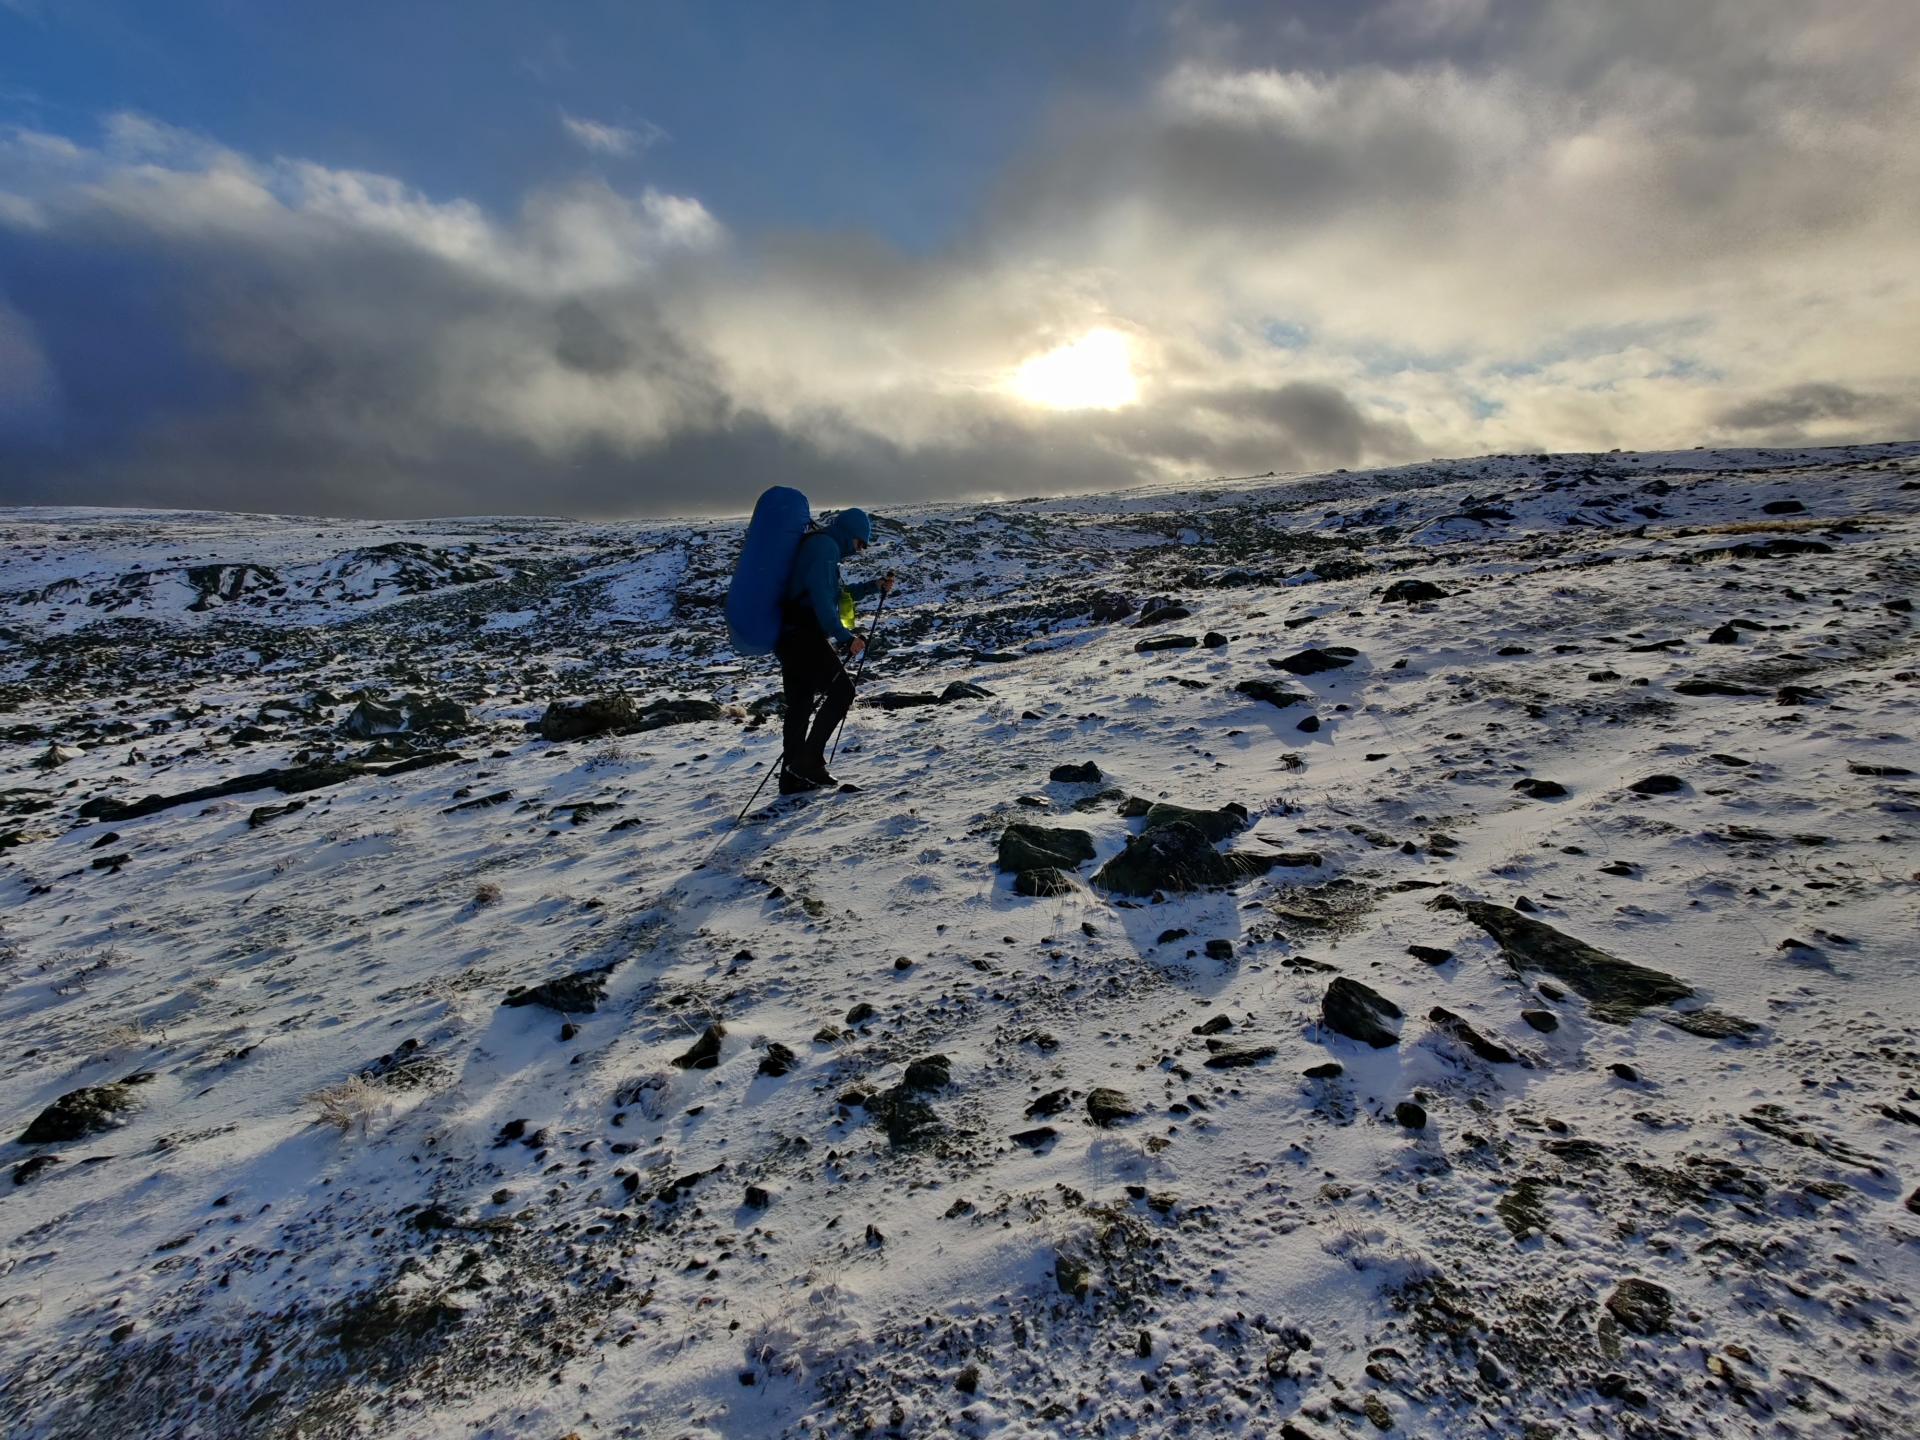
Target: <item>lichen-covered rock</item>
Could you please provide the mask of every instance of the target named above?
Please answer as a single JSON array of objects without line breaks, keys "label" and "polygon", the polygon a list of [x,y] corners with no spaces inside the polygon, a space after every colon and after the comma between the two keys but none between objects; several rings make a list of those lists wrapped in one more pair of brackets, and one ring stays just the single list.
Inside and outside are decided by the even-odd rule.
[{"label": "lichen-covered rock", "polygon": [[71,1143],[122,1124],[120,1116],[139,1104],[135,1089],[154,1080],[153,1072],[136,1072],[110,1084],[80,1088],[62,1095],[40,1112],[18,1139],[21,1144]]},{"label": "lichen-covered rock", "polygon": [[1245,807],[1231,802],[1216,810],[1201,810],[1160,802],[1151,805],[1146,813],[1143,831],[1150,831],[1165,825],[1177,823],[1189,824],[1201,832],[1209,842],[1216,842],[1227,839],[1243,830],[1249,821],[1249,813]]}]

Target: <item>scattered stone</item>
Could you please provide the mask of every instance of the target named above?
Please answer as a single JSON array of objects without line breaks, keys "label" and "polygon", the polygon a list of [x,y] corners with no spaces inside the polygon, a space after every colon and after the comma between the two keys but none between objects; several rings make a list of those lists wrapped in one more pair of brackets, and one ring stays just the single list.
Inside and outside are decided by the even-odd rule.
[{"label": "scattered stone", "polygon": [[1223,961],[1232,959],[1234,955],[1234,946],[1230,940],[1223,938],[1213,938],[1205,942],[1204,951],[1206,958]]},{"label": "scattered stone", "polygon": [[1560,1023],[1558,1018],[1553,1012],[1539,1009],[1529,1009],[1521,1011],[1521,1019],[1537,1032],[1544,1033],[1553,1033],[1558,1030]]},{"label": "scattered stone", "polygon": [[1565,786],[1555,781],[1529,777],[1515,782],[1512,788],[1533,799],[1546,799],[1561,798],[1570,794]]},{"label": "scattered stone", "polygon": [[1662,1017],[1666,1023],[1690,1034],[1715,1040],[1745,1039],[1757,1033],[1761,1027],[1756,1023],[1713,1008],[1701,1008],[1689,1011],[1675,1011]]},{"label": "scattered stone", "polygon": [[1178,604],[1166,603],[1147,610],[1135,623],[1135,629],[1166,623],[1191,617],[1192,612],[1187,608]]},{"label": "scattered stone", "polygon": [[1411,1130],[1423,1130],[1428,1122],[1428,1114],[1425,1108],[1417,1102],[1410,1100],[1404,1100],[1397,1103],[1394,1111],[1396,1120],[1402,1127]]},{"label": "scattered stone", "polygon": [[1734,625],[1723,623],[1711,632],[1707,638],[1707,643],[1721,645],[1740,644],[1740,632]]},{"label": "scattered stone", "polygon": [[1378,1049],[1398,1044],[1398,1031],[1388,1022],[1400,1020],[1402,1013],[1398,1007],[1365,984],[1346,976],[1334,978],[1322,998],[1323,1023],[1336,1032]]},{"label": "scattered stone", "polygon": [[1191,1027],[1191,1033],[1198,1036],[1211,1036],[1223,1033],[1232,1028],[1232,1022],[1226,1014],[1218,1014],[1199,1025]]},{"label": "scattered stone", "polygon": [[1858,775],[1876,778],[1911,778],[1915,772],[1908,768],[1892,765],[1861,762],[1849,762],[1849,772]]},{"label": "scattered stone", "polygon": [[1608,1067],[1609,1071],[1617,1078],[1629,1084],[1638,1084],[1641,1077],[1636,1068],[1624,1062],[1613,1062]]},{"label": "scattered stone", "polygon": [[763,1210],[770,1207],[773,1197],[767,1189],[758,1185],[750,1184],[745,1187],[743,1202],[746,1207],[757,1210]]},{"label": "scattered stone", "polygon": [[1059,1133],[1051,1127],[1042,1126],[1031,1129],[1013,1133],[1009,1138],[1015,1143],[1032,1150],[1040,1150],[1056,1139]]},{"label": "scattered stone", "polygon": [[283,805],[255,807],[249,814],[248,823],[249,829],[256,829],[279,817],[297,813],[305,809],[308,802],[301,800],[295,800]]},{"label": "scattered stone", "polygon": [[1416,944],[1407,946],[1407,953],[1429,965],[1438,966],[1449,962],[1455,958],[1453,950]]},{"label": "scattered stone", "polygon": [[689,1050],[669,1062],[676,1067],[683,1069],[711,1069],[717,1066],[721,1052],[721,1043],[726,1033],[724,1026],[717,1021],[709,1024]]},{"label": "scattered stone", "polygon": [[844,1018],[843,1023],[848,1026],[856,1026],[866,1023],[877,1016],[878,1010],[869,1002],[859,1002],[849,1009]]},{"label": "scattered stone", "polygon": [[1196,648],[1199,643],[1195,637],[1183,635],[1167,635],[1145,639],[1137,643],[1134,649],[1139,653],[1150,653],[1175,649]]},{"label": "scattered stone", "polygon": [[1451,594],[1432,582],[1423,579],[1403,578],[1388,586],[1382,597],[1382,603],[1397,603],[1416,604],[1449,598]]},{"label": "scattered stone", "polygon": [[1229,637],[1217,631],[1208,631],[1202,638],[1201,644],[1207,648],[1220,648],[1229,644]]},{"label": "scattered stone", "polygon": [[780,1042],[775,1041],[769,1043],[757,1069],[759,1075],[777,1078],[787,1075],[799,1065],[799,1057],[791,1048]]},{"label": "scattered stone", "polygon": [[1747,697],[1759,695],[1764,692],[1749,687],[1727,682],[1702,679],[1691,679],[1678,682],[1672,687],[1675,693],[1692,697]]},{"label": "scattered stone", "polygon": [[1344,1074],[1344,1066],[1338,1061],[1326,1061],[1306,1068],[1302,1073],[1305,1078],[1320,1080],[1336,1079]]},{"label": "scattered stone", "polygon": [[1063,764],[1053,767],[1049,775],[1050,781],[1058,783],[1096,783],[1103,778],[1102,773],[1096,763],[1090,761],[1080,764]]},{"label": "scattered stone", "polygon": [[1305,733],[1316,733],[1321,729],[1322,723],[1319,717],[1314,715],[1309,715],[1297,723],[1296,730]]},{"label": "scattered stone", "polygon": [[1029,1103],[1024,1112],[1026,1118],[1045,1118],[1059,1113],[1071,1107],[1071,1094],[1068,1089],[1062,1088],[1045,1093]]},{"label": "scattered stone", "polygon": [[16,1186],[25,1184],[44,1170],[63,1162],[63,1157],[52,1154],[42,1154],[28,1158],[15,1167],[11,1174],[12,1183]]},{"label": "scattered stone", "polygon": [[1802,514],[1806,512],[1806,506],[1796,499],[1782,499],[1768,502],[1762,506],[1763,513],[1769,515]]}]

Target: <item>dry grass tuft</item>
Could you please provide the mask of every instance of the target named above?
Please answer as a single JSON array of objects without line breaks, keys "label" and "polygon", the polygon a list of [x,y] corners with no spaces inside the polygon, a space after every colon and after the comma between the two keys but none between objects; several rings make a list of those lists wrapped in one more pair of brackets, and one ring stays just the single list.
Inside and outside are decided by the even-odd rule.
[{"label": "dry grass tuft", "polygon": [[490,881],[479,886],[474,895],[472,903],[476,908],[483,908],[499,903],[503,898],[503,892],[500,886]]},{"label": "dry grass tuft", "polygon": [[313,1123],[332,1126],[344,1134],[357,1127],[364,1135],[372,1118],[384,1108],[387,1099],[380,1089],[356,1074],[339,1083],[314,1092],[307,1099],[317,1109]]}]

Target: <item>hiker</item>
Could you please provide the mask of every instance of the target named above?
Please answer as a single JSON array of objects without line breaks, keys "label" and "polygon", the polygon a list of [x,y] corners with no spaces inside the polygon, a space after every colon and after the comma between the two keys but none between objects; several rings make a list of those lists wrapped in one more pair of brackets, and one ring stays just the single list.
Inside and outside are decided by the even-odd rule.
[{"label": "hiker", "polygon": [[840,562],[869,548],[873,524],[865,511],[851,507],[838,513],[824,528],[807,532],[798,545],[782,602],[781,629],[773,651],[781,664],[785,709],[780,794],[789,795],[836,784],[826,765],[825,747],[854,701],[854,686],[834,648],[837,643],[854,659],[863,655],[867,640],[852,629],[857,601],[875,593],[890,594],[896,581],[893,574],[843,587],[839,569]]}]

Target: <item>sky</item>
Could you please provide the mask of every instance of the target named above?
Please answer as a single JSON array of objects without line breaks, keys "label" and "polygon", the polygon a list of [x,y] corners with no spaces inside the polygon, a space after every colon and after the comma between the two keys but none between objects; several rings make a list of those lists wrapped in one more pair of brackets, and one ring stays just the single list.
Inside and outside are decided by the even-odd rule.
[{"label": "sky", "polygon": [[1911,0],[1050,0],[908,5],[680,0],[420,0],[270,7],[237,0],[0,0],[0,504],[106,504],[383,517],[509,513],[592,516],[741,513],[769,483],[797,484],[821,505],[1046,494],[1489,453],[1877,441],[1920,437],[1920,10]]}]

